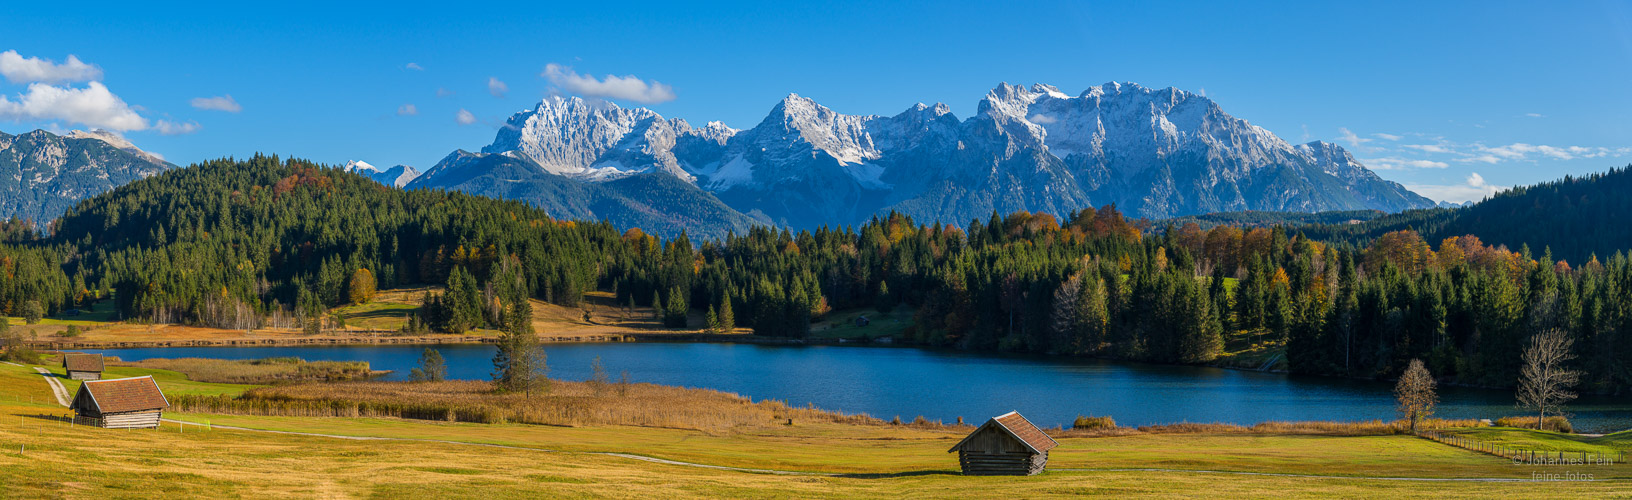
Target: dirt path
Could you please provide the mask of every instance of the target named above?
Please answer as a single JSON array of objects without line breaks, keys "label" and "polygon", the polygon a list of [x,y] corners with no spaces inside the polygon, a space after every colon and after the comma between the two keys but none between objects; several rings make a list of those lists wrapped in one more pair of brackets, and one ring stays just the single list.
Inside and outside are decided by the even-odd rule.
[{"label": "dirt path", "polygon": [[[569,453],[608,456],[660,464],[740,472],[796,476],[837,477],[892,477],[898,474],[884,473],[829,473],[747,468],[694,463],[617,452],[576,452],[519,446],[417,438],[402,438],[342,435],[258,429],[214,424],[213,428],[242,431],[368,441],[404,441],[462,445],[553,453]],[[1148,472],[1282,477],[1293,478],[1414,482],[1473,482],[1490,483],[1525,482],[1531,479],[1517,478],[1432,478],[1324,475],[1211,470],[1146,468],[1047,468],[1053,472]],[[180,424],[184,422],[170,419],[163,419],[167,422]],[[1598,481],[1625,481],[1612,479]],[[185,422],[193,425],[202,425],[190,422]]]},{"label": "dirt path", "polygon": [[34,366],[34,370],[41,374],[51,388],[54,395],[60,405],[67,407],[69,403],[70,396],[65,388],[54,374],[43,368]]}]

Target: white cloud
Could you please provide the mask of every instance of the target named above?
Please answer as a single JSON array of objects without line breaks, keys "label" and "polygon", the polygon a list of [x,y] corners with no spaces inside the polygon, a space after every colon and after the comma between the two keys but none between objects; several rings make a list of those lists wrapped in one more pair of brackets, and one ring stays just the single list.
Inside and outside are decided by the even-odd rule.
[{"label": "white cloud", "polygon": [[1300,140],[1300,141],[1305,143],[1309,142],[1312,137],[1307,124],[1300,125],[1302,134]]},{"label": "white cloud", "polygon": [[1374,133],[1373,136],[1379,138],[1390,141],[1397,141],[1402,140],[1403,136],[1391,134],[1383,133]]},{"label": "white cloud", "polygon": [[40,121],[57,120],[115,131],[145,130],[150,124],[128,105],[99,82],[92,81],[84,88],[58,87],[42,83],[29,84],[27,93],[12,99],[0,94],[0,119],[13,121],[34,120]]},{"label": "white cloud", "polygon": [[63,83],[101,80],[102,72],[100,68],[83,62],[73,55],[69,55],[64,63],[58,64],[48,60],[35,57],[24,58],[14,50],[9,50],[0,54],[0,74],[13,83]]},{"label": "white cloud", "polygon": [[405,104],[399,107],[397,111],[397,115],[402,116],[412,116],[418,114],[417,107],[413,104]]},{"label": "white cloud", "polygon": [[1476,172],[1470,174],[1464,183],[1449,185],[1405,185],[1408,189],[1422,195],[1435,200],[1459,203],[1461,202],[1481,200],[1507,188],[1488,184],[1482,176]]},{"label": "white cloud", "polygon": [[425,69],[422,66],[414,62],[410,62],[405,65],[405,69],[420,71],[422,71]]},{"label": "white cloud", "polygon": [[202,128],[198,123],[190,121],[184,123],[165,120],[158,120],[155,125],[156,130],[163,135],[178,135],[195,133]]},{"label": "white cloud", "polygon": [[1447,144],[1412,144],[1402,146],[1403,148],[1412,149],[1427,153],[1452,153],[1453,151],[1449,148]]},{"label": "white cloud", "polygon": [[465,109],[460,109],[456,115],[456,122],[462,125],[469,125],[474,123],[478,120],[472,113]]},{"label": "white cloud", "polygon": [[1533,118],[1540,118],[1544,117],[1544,115],[1539,113],[1526,113],[1525,116]]},{"label": "white cloud", "polygon": [[450,97],[456,93],[445,88],[439,87],[436,92],[436,96],[439,98]]},{"label": "white cloud", "polygon": [[648,104],[655,104],[674,100],[676,96],[672,87],[655,81],[647,82],[633,75],[620,76],[608,75],[601,80],[589,75],[579,75],[569,67],[550,62],[540,75],[554,85],[568,92],[588,97],[598,97],[631,101]]},{"label": "white cloud", "polygon": [[1532,160],[1539,156],[1559,160],[1571,160],[1585,158],[1619,157],[1632,152],[1632,148],[1533,145],[1525,143],[1514,143],[1506,145],[1493,147],[1476,144],[1472,146],[1474,152],[1457,161],[1493,163],[1500,161],[1513,161]]},{"label": "white cloud", "polygon": [[190,102],[191,106],[198,109],[209,110],[223,111],[231,113],[239,113],[242,109],[241,105],[229,94],[221,96],[193,98]]},{"label": "white cloud", "polygon": [[1339,140],[1346,142],[1350,145],[1351,149],[1362,152],[1370,152],[1377,151],[1377,148],[1365,146],[1365,144],[1374,141],[1374,139],[1360,137],[1348,129],[1340,127],[1340,131]]},{"label": "white cloud", "polygon": [[487,85],[489,93],[495,97],[503,98],[508,91],[508,85],[495,77],[490,77]]},{"label": "white cloud", "polygon": [[1421,159],[1413,159],[1394,157],[1385,157],[1361,160],[1361,162],[1370,168],[1376,170],[1400,170],[1416,168],[1446,168],[1450,165],[1443,162]]}]

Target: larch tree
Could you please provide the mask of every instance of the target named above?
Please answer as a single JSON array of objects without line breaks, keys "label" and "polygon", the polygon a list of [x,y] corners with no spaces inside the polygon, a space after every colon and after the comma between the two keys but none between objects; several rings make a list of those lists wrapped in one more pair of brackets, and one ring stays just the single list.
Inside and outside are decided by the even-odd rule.
[{"label": "larch tree", "polygon": [[365,304],[372,301],[377,291],[377,284],[376,279],[371,271],[365,268],[358,268],[349,279],[348,297],[351,303],[356,304]]},{"label": "larch tree", "polygon": [[1409,422],[1411,433],[1417,432],[1419,423],[1431,416],[1438,401],[1436,390],[1437,383],[1420,359],[1412,359],[1396,385],[1395,394],[1397,401],[1397,411]]},{"label": "larch tree", "polygon": [[1566,368],[1564,364],[1574,359],[1573,341],[1563,330],[1553,329],[1533,335],[1521,358],[1522,363],[1517,395],[1518,405],[1537,412],[1536,430],[1544,429],[1546,415],[1550,413],[1562,415],[1562,406],[1577,397],[1572,389],[1580,379],[1580,372]]}]

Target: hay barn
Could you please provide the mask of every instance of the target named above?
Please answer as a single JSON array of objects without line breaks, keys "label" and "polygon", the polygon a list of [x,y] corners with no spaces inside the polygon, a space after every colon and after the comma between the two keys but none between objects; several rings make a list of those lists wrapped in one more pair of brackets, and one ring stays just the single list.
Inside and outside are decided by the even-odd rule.
[{"label": "hay barn", "polygon": [[169,402],[150,375],[132,378],[84,381],[70,405],[75,412],[75,422],[81,425],[89,425],[107,428],[155,428],[159,426],[163,410],[169,406]]},{"label": "hay barn", "polygon": [[100,380],[104,369],[104,360],[102,355],[96,354],[67,353],[63,355],[63,366],[69,378],[75,380]]},{"label": "hay barn", "polygon": [[1018,413],[1012,412],[990,419],[948,451],[958,453],[961,468],[964,475],[1033,475],[1041,472],[1046,464],[1049,451],[1059,444]]}]

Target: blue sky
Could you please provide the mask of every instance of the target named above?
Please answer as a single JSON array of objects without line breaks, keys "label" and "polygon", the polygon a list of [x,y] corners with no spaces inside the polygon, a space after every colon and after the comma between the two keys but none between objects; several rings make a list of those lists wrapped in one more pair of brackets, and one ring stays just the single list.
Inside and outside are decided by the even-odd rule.
[{"label": "blue sky", "polygon": [[8,6],[0,21],[0,132],[120,127],[128,139],[179,164],[264,151],[337,164],[353,159],[426,168],[456,148],[480,149],[506,117],[552,92],[598,95],[700,124],[715,119],[741,129],[755,125],[786,93],[797,92],[845,114],[894,114],[918,102],[945,102],[963,119],[997,83],[1049,83],[1071,93],[1112,80],[1205,92],[1227,111],[1294,142],[1325,140],[1342,144],[1381,175],[1437,199],[1474,199],[1495,188],[1609,169],[1632,160],[1632,4],[1621,2],[1506,3],[1502,2],[1323,2],[1241,5],[1218,2],[1112,2],[1000,4],[950,2],[773,4],[756,2],[592,4],[424,3],[334,7],[332,3],[286,4],[278,8],[75,3],[73,8],[37,2]]}]

